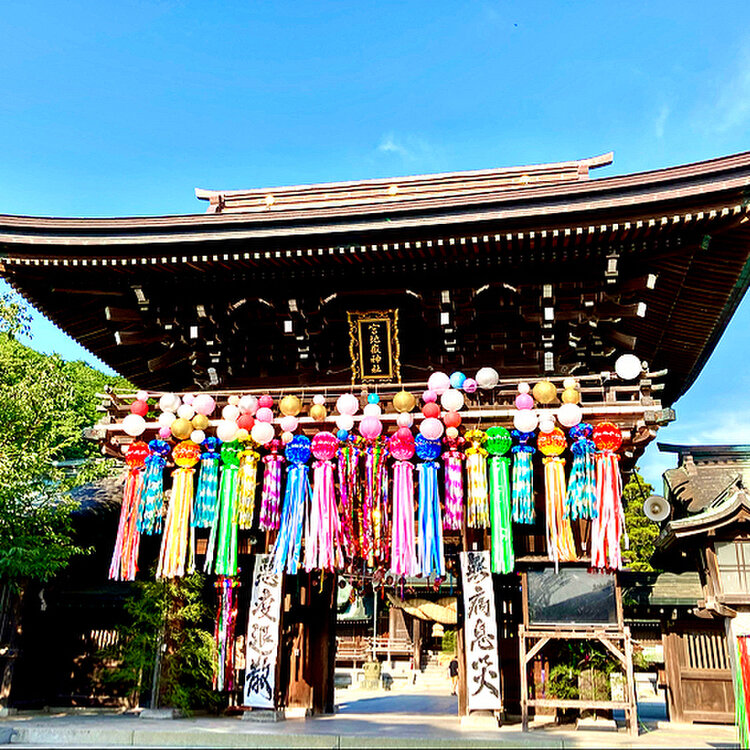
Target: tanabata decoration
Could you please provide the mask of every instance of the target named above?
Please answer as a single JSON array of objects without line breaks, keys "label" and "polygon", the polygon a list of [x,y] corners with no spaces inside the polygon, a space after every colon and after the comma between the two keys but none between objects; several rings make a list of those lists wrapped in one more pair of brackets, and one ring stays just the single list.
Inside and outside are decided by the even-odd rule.
[{"label": "tanabata decoration", "polygon": [[445,485],[445,510],[443,520],[445,530],[458,531],[462,529],[464,505],[464,487],[462,465],[463,455],[459,448],[459,439],[446,438],[448,449],[443,454]]},{"label": "tanabata decoration", "polygon": [[134,441],[128,447],[125,454],[126,462],[129,468],[125,484],[117,534],[109,572],[109,580],[130,581],[134,580],[138,569],[137,565],[140,540],[138,525],[139,509],[142,501],[143,485],[142,471],[149,452],[148,446],[143,441]]},{"label": "tanabata decoration", "polygon": [[486,451],[483,445],[486,439],[485,433],[480,430],[470,430],[464,436],[469,446],[465,449],[467,480],[467,525],[471,528],[486,528],[490,526],[489,509],[489,498],[488,493]]},{"label": "tanabata decoration", "polygon": [[308,573],[313,569],[327,570],[332,572],[343,565],[343,556],[341,546],[341,527],[336,503],[334,481],[334,468],[331,460],[337,453],[339,442],[335,435],[329,432],[319,432],[313,437],[311,447],[315,461],[313,465],[313,486],[312,501],[305,536],[305,569]]},{"label": "tanabata decoration", "polygon": [[532,525],[535,521],[535,515],[533,485],[533,464],[532,457],[536,449],[530,444],[534,437],[533,433],[523,432],[514,429],[511,434],[515,442],[511,450],[513,454],[512,485],[512,496],[513,522]]},{"label": "tanabata decoration", "polygon": [[415,454],[415,440],[409,428],[401,427],[389,440],[389,453],[395,460],[393,467],[393,494],[391,556],[391,569],[396,576],[414,576],[419,571],[416,550],[414,492],[413,465],[409,459]]},{"label": "tanabata decoration", "polygon": [[215,627],[215,640],[216,662],[214,673],[213,686],[216,691],[230,691],[234,689],[234,658],[235,630],[237,610],[235,599],[234,590],[240,584],[229,577],[222,576],[218,578],[216,583],[217,593],[217,615]]},{"label": "tanabata decoration", "polygon": [[359,537],[356,514],[358,507],[359,492],[358,467],[360,452],[353,439],[349,438],[342,443],[338,453],[338,463],[339,493],[344,551],[347,558],[351,560],[360,555]]},{"label": "tanabata decoration", "polygon": [[191,523],[194,528],[211,528],[215,522],[217,511],[217,497],[219,482],[219,467],[220,459],[219,452],[221,443],[217,438],[207,437],[202,444],[204,451],[199,459],[201,464]]},{"label": "tanabata decoration", "polygon": [[592,425],[585,423],[580,423],[570,429],[569,436],[573,441],[571,445],[571,451],[574,457],[568,482],[565,510],[566,516],[573,520],[594,518],[597,512],[596,505],[596,494],[595,445],[591,438],[593,431]]},{"label": "tanabata decoration", "polygon": [[510,458],[505,455],[512,447],[512,439],[509,431],[505,427],[494,426],[487,430],[485,447],[489,455],[489,495],[491,530],[491,568],[493,573],[506,574],[512,572],[514,567],[514,558],[511,515]]},{"label": "tanabata decoration", "polygon": [[240,454],[242,447],[238,440],[221,444],[221,475],[217,506],[217,517],[210,534],[204,568],[204,572],[210,572],[212,566],[216,574],[233,577],[237,572],[237,536],[238,532],[237,495]]},{"label": "tanabata decoration", "polygon": [[257,469],[260,456],[252,447],[247,446],[240,452],[239,484],[238,493],[238,524],[240,530],[248,530],[252,528],[255,509],[255,498],[257,486]]},{"label": "tanabata decoration", "polygon": [[272,551],[274,572],[280,575],[285,569],[288,574],[296,574],[299,564],[302,546],[302,538],[306,506],[310,493],[307,463],[311,454],[311,440],[303,435],[297,435],[285,446],[285,455],[288,463],[286,489],[278,535]]},{"label": "tanabata decoration", "polygon": [[270,452],[263,457],[264,471],[261,499],[261,508],[259,522],[259,527],[261,531],[278,530],[280,522],[281,502],[281,484],[283,457],[278,453],[279,445],[277,441],[272,441]]},{"label": "tanabata decoration", "polygon": [[[194,468],[200,459],[200,447],[192,441],[187,440],[177,444],[172,451],[173,460],[177,466],[172,473],[172,488],[161,545],[156,578],[172,578],[185,576],[185,572],[193,497],[193,482]],[[194,569],[194,544],[190,544],[191,556],[188,567]]]},{"label": "tanabata decoration", "polygon": [[387,544],[387,522],[390,515],[388,505],[388,485],[386,459],[388,453],[386,440],[382,438],[368,441],[364,451],[365,461],[365,480],[360,539],[361,556],[367,560],[370,567],[387,564],[390,550]]},{"label": "tanabata decoration", "polygon": [[569,518],[565,517],[565,507],[566,489],[564,467],[565,462],[561,455],[567,447],[565,435],[560,428],[555,428],[552,432],[539,434],[537,442],[538,448],[544,457],[547,534],[547,545],[549,557],[556,565],[560,562],[571,562],[577,559],[575,543]]},{"label": "tanabata decoration", "polygon": [[736,659],[734,669],[735,717],[739,738],[740,747],[746,750],[750,747],[750,721],[747,708],[750,698],[750,635],[738,635],[736,639],[737,643]]},{"label": "tanabata decoration", "polygon": [[163,503],[163,472],[166,465],[166,459],[170,451],[170,446],[162,440],[156,439],[149,442],[149,454],[145,461],[143,500],[141,504],[138,522],[138,530],[141,535],[153,535],[161,531],[162,525]]},{"label": "tanabata decoration", "polygon": [[415,448],[417,455],[423,461],[418,465],[419,487],[418,533],[417,543],[419,568],[422,576],[427,577],[434,575],[441,578],[445,575],[442,523],[438,485],[438,476],[439,464],[437,460],[441,451],[441,443],[437,440],[428,440],[420,433],[415,440]]},{"label": "tanabata decoration", "polygon": [[624,530],[624,515],[621,502],[622,490],[622,481],[619,469],[619,457],[616,452],[622,444],[622,436],[618,427],[610,422],[601,422],[594,427],[592,437],[597,450],[596,459],[596,515],[591,526],[591,563],[594,568],[613,570],[619,570],[622,566],[620,543]]}]

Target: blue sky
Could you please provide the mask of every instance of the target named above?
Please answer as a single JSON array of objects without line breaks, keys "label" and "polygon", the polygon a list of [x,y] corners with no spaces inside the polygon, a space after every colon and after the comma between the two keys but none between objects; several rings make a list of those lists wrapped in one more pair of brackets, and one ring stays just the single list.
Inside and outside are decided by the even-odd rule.
[{"label": "blue sky", "polygon": [[[307,1],[283,2],[56,2],[39,0],[35,3],[5,3],[0,20],[3,53],[0,71],[0,213],[97,216],[203,212],[205,206],[194,199],[193,187],[225,189],[490,167],[578,158],[615,150],[615,165],[598,171],[601,176],[651,169],[750,149],[750,35],[746,3],[726,2],[710,7],[704,2],[423,2]],[[750,303],[745,300],[700,379],[677,405],[678,423],[659,433],[662,441],[750,442],[750,377],[737,366],[750,344]],[[34,346],[72,358],[83,355],[42,320],[35,323]],[[641,466],[653,482],[671,461],[650,449]]]}]

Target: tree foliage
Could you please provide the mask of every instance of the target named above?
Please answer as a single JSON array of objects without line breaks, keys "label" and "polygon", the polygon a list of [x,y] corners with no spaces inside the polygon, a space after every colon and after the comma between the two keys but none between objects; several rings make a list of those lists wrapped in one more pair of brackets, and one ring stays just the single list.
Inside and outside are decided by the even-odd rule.
[{"label": "tree foliage", "polygon": [[643,505],[648,496],[653,493],[653,487],[644,481],[637,472],[633,472],[623,490],[623,504],[626,530],[629,538],[629,549],[623,549],[623,560],[628,569],[639,571],[651,572],[655,570],[651,562],[655,549],[655,543],[659,533],[659,526],[647,518],[643,510]]}]

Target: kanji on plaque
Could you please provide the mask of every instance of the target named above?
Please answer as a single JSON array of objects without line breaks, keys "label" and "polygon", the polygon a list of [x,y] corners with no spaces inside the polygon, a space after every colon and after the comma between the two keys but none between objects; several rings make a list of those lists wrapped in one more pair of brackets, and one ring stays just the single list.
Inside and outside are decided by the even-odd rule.
[{"label": "kanji on plaque", "polygon": [[276,667],[278,655],[282,576],[273,573],[271,555],[256,555],[253,576],[253,584],[248,622],[246,642],[246,662],[243,705],[256,708],[275,708],[274,699]]},{"label": "kanji on plaque", "polygon": [[465,615],[464,630],[468,706],[469,710],[501,710],[499,647],[493,585],[490,564],[490,551],[473,552],[469,551],[460,554]]}]

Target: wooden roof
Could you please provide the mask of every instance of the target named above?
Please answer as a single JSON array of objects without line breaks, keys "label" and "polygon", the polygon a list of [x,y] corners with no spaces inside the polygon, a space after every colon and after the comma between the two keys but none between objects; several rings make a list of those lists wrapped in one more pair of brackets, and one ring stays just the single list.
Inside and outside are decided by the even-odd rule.
[{"label": "wooden roof", "polygon": [[[746,196],[750,186],[750,152],[678,167],[603,179],[582,179],[581,162],[566,163],[555,183],[542,180],[510,183],[519,170],[494,170],[429,177],[339,184],[327,201],[324,185],[274,190],[281,198],[260,210],[226,208],[234,198],[225,192],[222,212],[198,215],[99,219],[0,216],[1,273],[29,300],[96,355],[142,387],[177,389],[207,382],[206,373],[213,368],[220,386],[335,384],[349,381],[346,310],[399,307],[403,379],[421,379],[431,368],[474,368],[490,363],[510,378],[610,370],[616,354],[630,349],[656,369],[669,368],[663,399],[668,405],[686,389],[703,366],[750,281],[750,226]],[[392,195],[366,196],[392,184],[406,186]],[[239,203],[265,191],[237,192]]]}]

